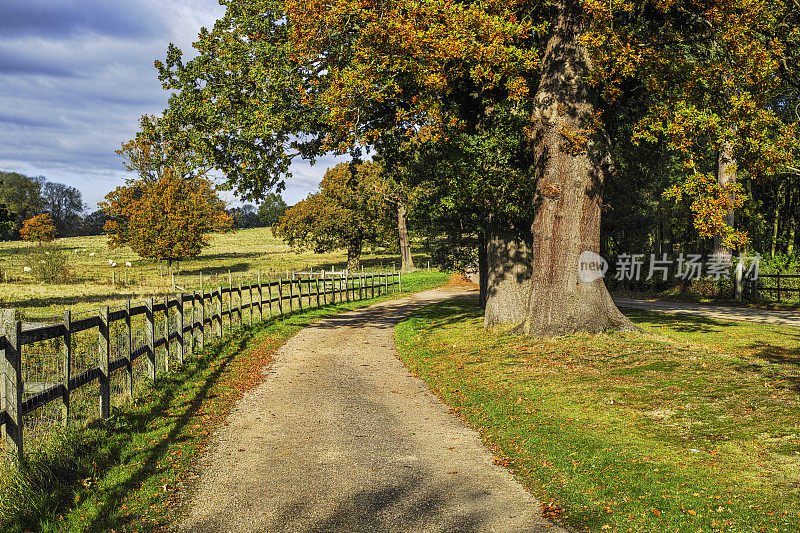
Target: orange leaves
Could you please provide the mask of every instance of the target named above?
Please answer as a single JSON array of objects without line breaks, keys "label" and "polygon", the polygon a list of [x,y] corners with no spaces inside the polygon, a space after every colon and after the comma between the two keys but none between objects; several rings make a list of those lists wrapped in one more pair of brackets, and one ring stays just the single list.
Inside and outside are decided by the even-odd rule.
[{"label": "orange leaves", "polygon": [[52,219],[49,214],[45,213],[33,217],[24,221],[20,231],[21,240],[32,242],[50,242],[56,237],[56,230]]},{"label": "orange leaves", "polygon": [[161,177],[154,181],[139,180],[118,188],[108,194],[101,207],[115,218],[103,228],[110,233],[109,243],[112,247],[127,245],[142,257],[175,260],[195,256],[211,241],[208,232],[230,230],[232,223],[230,216],[224,212],[224,204],[218,197],[211,182],[204,178],[182,178],[171,172],[163,172]]},{"label": "orange leaves", "polygon": [[721,234],[725,246],[732,248],[747,243],[747,233],[735,230],[725,222],[727,213],[731,210],[739,208],[744,204],[745,193],[741,185],[734,183],[720,185],[713,174],[698,173],[690,175],[682,184],[671,187],[664,193],[664,197],[679,202],[686,198],[690,203],[690,207],[695,217],[694,222],[700,236],[710,238]]},{"label": "orange leaves", "polygon": [[541,514],[543,518],[548,519],[559,519],[563,513],[563,508],[559,505],[555,504],[554,502],[550,502],[550,504],[541,503]]},{"label": "orange leaves", "polygon": [[[386,4],[353,0],[291,0],[286,3],[294,59],[302,64],[312,62],[324,73],[317,78],[316,85],[325,89],[305,95],[330,110],[327,121],[338,133],[336,140],[348,143],[357,140],[369,142],[381,133],[362,128],[373,112],[381,112],[381,104],[401,102],[411,104],[406,114],[396,117],[397,126],[412,118],[419,124],[434,122],[439,128],[446,125],[435,118],[443,95],[450,91],[456,78],[470,77],[479,86],[493,88],[505,85],[512,99],[520,99],[528,95],[527,79],[538,62],[538,51],[528,44],[520,45],[534,30],[529,17],[519,17],[525,3],[521,1],[468,3],[447,0],[401,1]],[[379,129],[393,127],[387,123]]]}]

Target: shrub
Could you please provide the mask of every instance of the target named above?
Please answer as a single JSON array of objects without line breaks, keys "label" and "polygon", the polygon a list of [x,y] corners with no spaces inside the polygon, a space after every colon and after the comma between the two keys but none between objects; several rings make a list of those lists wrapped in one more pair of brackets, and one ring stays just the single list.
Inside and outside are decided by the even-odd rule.
[{"label": "shrub", "polygon": [[65,283],[71,281],[71,274],[68,263],[68,256],[60,249],[51,245],[42,245],[31,248],[29,255],[29,263],[32,273],[37,280],[46,283]]}]

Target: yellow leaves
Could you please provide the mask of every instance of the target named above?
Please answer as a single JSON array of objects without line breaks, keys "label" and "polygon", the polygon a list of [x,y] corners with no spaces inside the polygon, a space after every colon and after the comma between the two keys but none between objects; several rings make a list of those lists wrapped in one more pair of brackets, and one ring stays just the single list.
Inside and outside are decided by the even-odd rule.
[{"label": "yellow leaves", "polygon": [[519,0],[466,3],[449,1],[418,1],[404,0],[385,6],[349,0],[290,0],[286,5],[287,14],[292,23],[290,34],[293,57],[300,63],[315,62],[324,70],[324,89],[308,97],[330,111],[327,120],[344,144],[358,140],[369,141],[381,132],[364,132],[359,127],[372,105],[391,101],[402,94],[397,80],[411,80],[416,94],[401,97],[414,96],[411,107],[403,116],[396,116],[397,124],[412,117],[419,123],[432,122],[440,128],[446,126],[431,113],[436,108],[442,96],[451,90],[452,80],[468,76],[480,86],[491,88],[505,85],[512,99],[521,100],[529,91],[526,78],[538,62],[538,51],[527,44],[521,45],[533,32],[532,22],[517,17],[525,3]]},{"label": "yellow leaves", "polygon": [[734,183],[723,185],[719,184],[715,175],[708,173],[696,173],[688,176],[683,183],[671,187],[664,192],[664,198],[680,202],[684,200],[691,202],[690,208],[694,215],[694,224],[701,237],[710,238],[721,235],[726,246],[730,248],[745,244],[748,240],[747,233],[736,230],[728,225],[725,221],[728,212],[741,207],[744,203],[745,193],[741,185]]},{"label": "yellow leaves", "polygon": [[588,140],[586,134],[582,131],[577,131],[570,129],[567,125],[562,124],[559,129],[560,134],[564,140],[561,149],[573,156],[584,154],[587,152]]}]

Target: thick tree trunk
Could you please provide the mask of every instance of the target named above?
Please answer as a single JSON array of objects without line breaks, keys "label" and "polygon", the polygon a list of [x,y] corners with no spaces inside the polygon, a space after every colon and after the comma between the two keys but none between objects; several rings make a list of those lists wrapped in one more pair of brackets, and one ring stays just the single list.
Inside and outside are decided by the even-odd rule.
[{"label": "thick tree trunk", "polygon": [[519,329],[524,333],[548,335],[582,331],[597,332],[610,329],[635,329],[628,319],[615,307],[602,278],[586,281],[579,277],[579,258],[584,251],[599,253],[601,201],[602,186],[611,166],[609,144],[603,127],[596,115],[596,97],[583,79],[591,70],[590,58],[579,40],[586,26],[579,0],[560,0],[557,4],[559,10],[542,63],[542,77],[536,96],[533,141],[537,179],[536,212],[531,228],[532,238],[531,248],[532,266],[525,320]]},{"label": "thick tree trunk", "polygon": [[[728,186],[735,183],[737,178],[735,167],[736,163],[732,151],[732,144],[727,141],[723,143],[718,155],[717,178],[718,185],[723,186]],[[713,254],[723,256],[732,257],[734,251],[723,245],[723,235],[716,235],[714,238],[714,247]],[[724,220],[728,226],[733,227],[734,223],[734,210],[729,210],[726,214]]]},{"label": "thick tree trunk", "polygon": [[531,259],[528,245],[522,237],[521,232],[510,226],[489,222],[486,240],[486,257],[487,267],[484,325],[488,327],[504,324],[518,325],[524,321],[526,316],[531,270]]},{"label": "thick tree trunk", "polygon": [[489,272],[488,261],[487,238],[485,231],[480,231],[478,238],[478,266],[479,288],[479,301],[482,308],[486,309],[488,285],[488,276]]},{"label": "thick tree trunk", "polygon": [[362,248],[362,240],[358,239],[350,242],[347,248],[347,266],[348,270],[355,271],[360,267],[360,259]]},{"label": "thick tree trunk", "polygon": [[781,184],[779,183],[776,188],[775,197],[775,206],[773,212],[773,220],[771,250],[770,257],[774,258],[776,254],[780,228],[781,200]]},{"label": "thick tree trunk", "polygon": [[401,257],[401,272],[409,272],[413,271],[415,267],[411,253],[407,227],[407,209],[402,201],[398,201],[397,206],[398,225],[399,237],[399,242]]}]

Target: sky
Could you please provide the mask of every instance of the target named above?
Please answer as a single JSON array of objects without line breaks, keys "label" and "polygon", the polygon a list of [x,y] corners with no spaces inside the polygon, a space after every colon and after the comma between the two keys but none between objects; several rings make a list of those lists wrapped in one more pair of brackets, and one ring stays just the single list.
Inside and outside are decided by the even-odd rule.
[{"label": "sky", "polygon": [[[138,118],[145,114],[159,114],[166,106],[168,93],[162,89],[153,64],[155,59],[164,59],[169,42],[174,43],[191,57],[193,50],[191,46],[202,26],[210,27],[225,10],[214,0],[0,0],[0,170],[16,172],[74,186],[80,190],[88,211],[93,211],[105,195],[128,177],[115,150],[136,134]],[[315,191],[325,169],[339,161],[331,157],[318,160],[313,167],[304,162],[295,164],[283,195],[288,204],[293,204]],[[241,204],[230,192],[222,195],[232,206]]]}]

